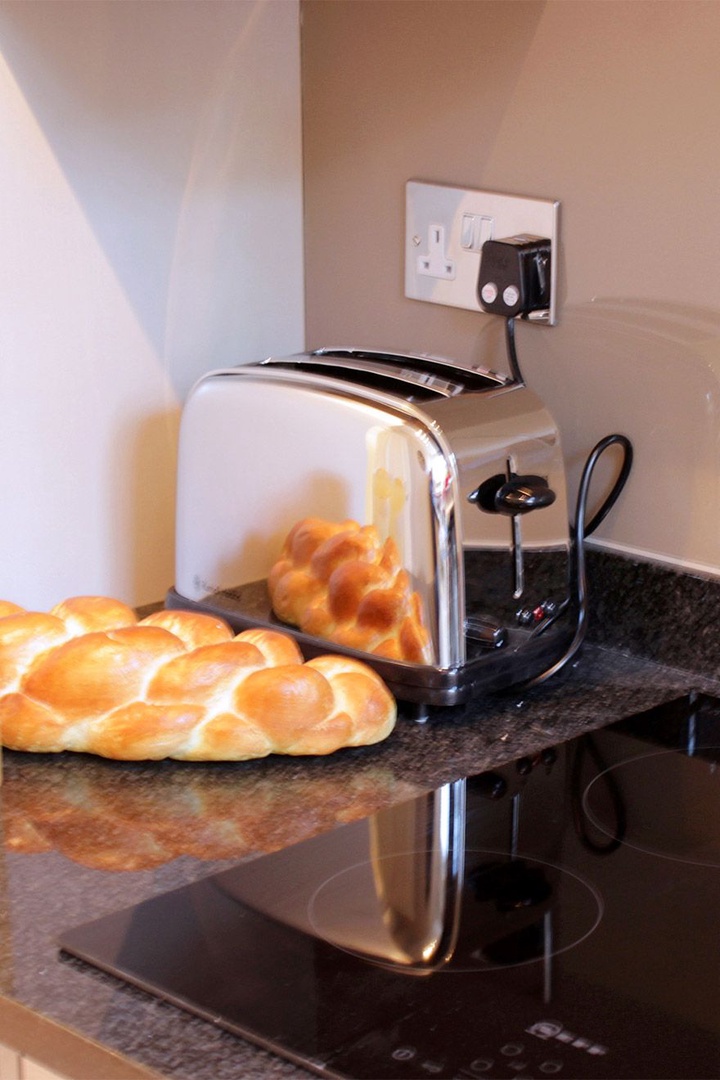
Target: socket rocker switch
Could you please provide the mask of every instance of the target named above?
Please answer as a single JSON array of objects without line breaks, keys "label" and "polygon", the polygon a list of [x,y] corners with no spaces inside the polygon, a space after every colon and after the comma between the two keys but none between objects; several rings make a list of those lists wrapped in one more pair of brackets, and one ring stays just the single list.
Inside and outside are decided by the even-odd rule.
[{"label": "socket rocker switch", "polygon": [[460,242],[464,251],[481,252],[485,242],[493,237],[493,219],[484,215],[469,213],[464,213],[462,217]]}]

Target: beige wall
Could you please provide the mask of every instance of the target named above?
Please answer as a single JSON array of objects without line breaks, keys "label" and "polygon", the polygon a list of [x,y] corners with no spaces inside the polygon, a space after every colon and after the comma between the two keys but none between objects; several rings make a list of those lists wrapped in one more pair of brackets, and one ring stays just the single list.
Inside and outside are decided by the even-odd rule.
[{"label": "beige wall", "polygon": [[560,307],[558,327],[520,326],[518,344],[527,381],[542,394],[561,426],[573,492],[582,462],[596,440],[613,429],[625,431],[636,445],[636,468],[620,504],[597,537],[618,550],[720,574],[720,3],[689,0],[302,0],[302,42],[305,179],[306,312],[308,345],[349,344],[432,352],[493,366],[501,357],[498,319],[403,298],[404,183],[412,178],[556,199],[561,201]]}]

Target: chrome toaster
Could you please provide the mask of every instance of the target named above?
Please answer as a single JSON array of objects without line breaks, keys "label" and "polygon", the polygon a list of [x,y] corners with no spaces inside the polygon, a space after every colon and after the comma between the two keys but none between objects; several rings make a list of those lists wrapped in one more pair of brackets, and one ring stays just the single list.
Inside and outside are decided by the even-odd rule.
[{"label": "chrome toaster", "polygon": [[[324,652],[346,652],[373,665],[401,701],[444,706],[539,677],[561,657],[574,633],[569,618],[571,544],[564,467],[557,427],[539,398],[520,381],[437,358],[339,347],[208,372],[192,388],[183,411],[179,444],[175,582],[166,604],[221,614],[237,631],[252,626],[275,626],[294,634],[306,658]],[[353,652],[278,622],[270,603],[266,579],[293,524],[308,517],[375,525],[382,537],[392,537],[421,602],[431,641],[431,661],[417,664]]]}]

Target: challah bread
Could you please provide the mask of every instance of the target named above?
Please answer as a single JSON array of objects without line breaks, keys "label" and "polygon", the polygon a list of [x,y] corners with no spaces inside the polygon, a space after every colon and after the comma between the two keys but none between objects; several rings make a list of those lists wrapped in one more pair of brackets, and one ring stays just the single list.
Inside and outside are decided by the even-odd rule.
[{"label": "challah bread", "polygon": [[430,636],[424,624],[420,596],[412,590],[409,574],[401,565],[396,546],[390,537],[382,543],[376,528],[372,525],[360,526],[355,520],[334,523],[308,517],[297,523],[288,535],[279,558],[269,572],[268,585],[273,611],[280,620],[298,627],[304,632],[346,647],[391,659],[426,664],[432,660]]},{"label": "challah bread", "polygon": [[12,614],[21,614],[26,610],[10,601],[0,600],[0,617]]},{"label": "challah bread", "polygon": [[344,746],[364,745],[380,741],[392,731],[396,717],[395,700],[377,674],[368,667],[346,658],[336,667],[322,657],[306,664],[293,638],[273,630],[252,629],[235,636],[225,621],[203,613],[164,610],[139,621],[131,609],[109,598],[87,597],[66,601],[48,614],[15,611],[0,618],[0,730],[3,744],[10,749],[38,752],[80,751],[117,759],[243,760],[274,754],[328,754]]}]

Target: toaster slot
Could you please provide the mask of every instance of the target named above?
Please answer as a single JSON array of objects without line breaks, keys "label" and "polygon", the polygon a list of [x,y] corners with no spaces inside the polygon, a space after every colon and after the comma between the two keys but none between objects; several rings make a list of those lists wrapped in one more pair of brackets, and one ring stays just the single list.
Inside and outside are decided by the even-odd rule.
[{"label": "toaster slot", "polygon": [[373,387],[391,393],[400,394],[407,399],[419,401],[437,398],[447,398],[466,393],[484,392],[506,385],[504,378],[488,371],[460,368],[433,358],[358,349],[322,349],[281,359],[270,358],[262,364],[292,370],[301,370],[308,373],[339,377],[350,383]]}]

